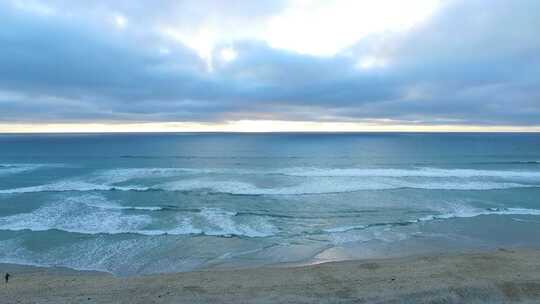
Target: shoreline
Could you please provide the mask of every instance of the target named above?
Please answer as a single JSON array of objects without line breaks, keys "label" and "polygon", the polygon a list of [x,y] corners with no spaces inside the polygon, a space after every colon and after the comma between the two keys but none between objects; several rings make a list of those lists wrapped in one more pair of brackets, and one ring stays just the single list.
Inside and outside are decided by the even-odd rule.
[{"label": "shoreline", "polygon": [[264,267],[229,270],[213,270],[145,275],[129,277],[116,277],[108,273],[92,271],[81,271],[58,267],[48,268],[10,264],[0,264],[0,271],[3,275],[7,270],[12,276],[8,284],[2,283],[0,289],[0,302],[5,303],[183,303],[384,303],[534,303],[540,302],[540,249],[520,249],[514,250],[501,249],[482,253],[436,254],[391,258],[354,260],[322,263],[303,266],[281,267]]}]

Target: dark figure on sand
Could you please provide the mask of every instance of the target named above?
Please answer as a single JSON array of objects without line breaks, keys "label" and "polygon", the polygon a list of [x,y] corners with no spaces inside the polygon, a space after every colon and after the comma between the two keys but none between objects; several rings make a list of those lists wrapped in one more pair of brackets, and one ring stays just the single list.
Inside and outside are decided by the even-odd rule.
[{"label": "dark figure on sand", "polygon": [[7,284],[9,280],[10,275],[11,274],[7,273],[5,275],[5,283]]}]

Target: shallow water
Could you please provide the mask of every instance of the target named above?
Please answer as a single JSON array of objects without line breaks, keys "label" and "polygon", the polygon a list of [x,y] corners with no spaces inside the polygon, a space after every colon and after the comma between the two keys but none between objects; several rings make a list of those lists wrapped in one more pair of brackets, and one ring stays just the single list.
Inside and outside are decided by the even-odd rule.
[{"label": "shallow water", "polygon": [[353,258],[391,256],[430,251],[489,249],[504,246],[540,247],[540,134],[431,134],[409,133],[309,134],[192,134],[82,134],[60,135],[0,135],[0,262],[31,264],[109,271],[121,275],[194,270],[215,267],[237,267],[283,263],[298,263]]}]

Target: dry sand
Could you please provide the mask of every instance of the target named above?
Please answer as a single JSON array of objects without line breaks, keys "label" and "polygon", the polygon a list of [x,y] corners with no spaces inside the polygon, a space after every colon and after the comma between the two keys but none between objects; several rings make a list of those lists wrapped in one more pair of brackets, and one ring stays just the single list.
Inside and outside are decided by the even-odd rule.
[{"label": "dry sand", "polygon": [[518,251],[500,250],[495,252],[477,254],[435,255],[400,258],[337,262],[290,268],[264,268],[218,271],[207,271],[120,278],[107,274],[92,272],[84,272],[0,264],[0,272],[10,271],[13,276],[8,284],[0,284],[0,303],[220,303],[540,303],[540,250],[522,250]]}]

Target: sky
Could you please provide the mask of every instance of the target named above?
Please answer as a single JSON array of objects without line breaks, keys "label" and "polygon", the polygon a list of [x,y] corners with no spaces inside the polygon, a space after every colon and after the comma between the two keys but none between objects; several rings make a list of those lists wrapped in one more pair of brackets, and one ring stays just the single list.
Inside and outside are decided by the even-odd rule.
[{"label": "sky", "polygon": [[219,131],[540,131],[540,0],[334,0],[196,0],[192,1],[82,0],[0,0],[0,132]]}]

